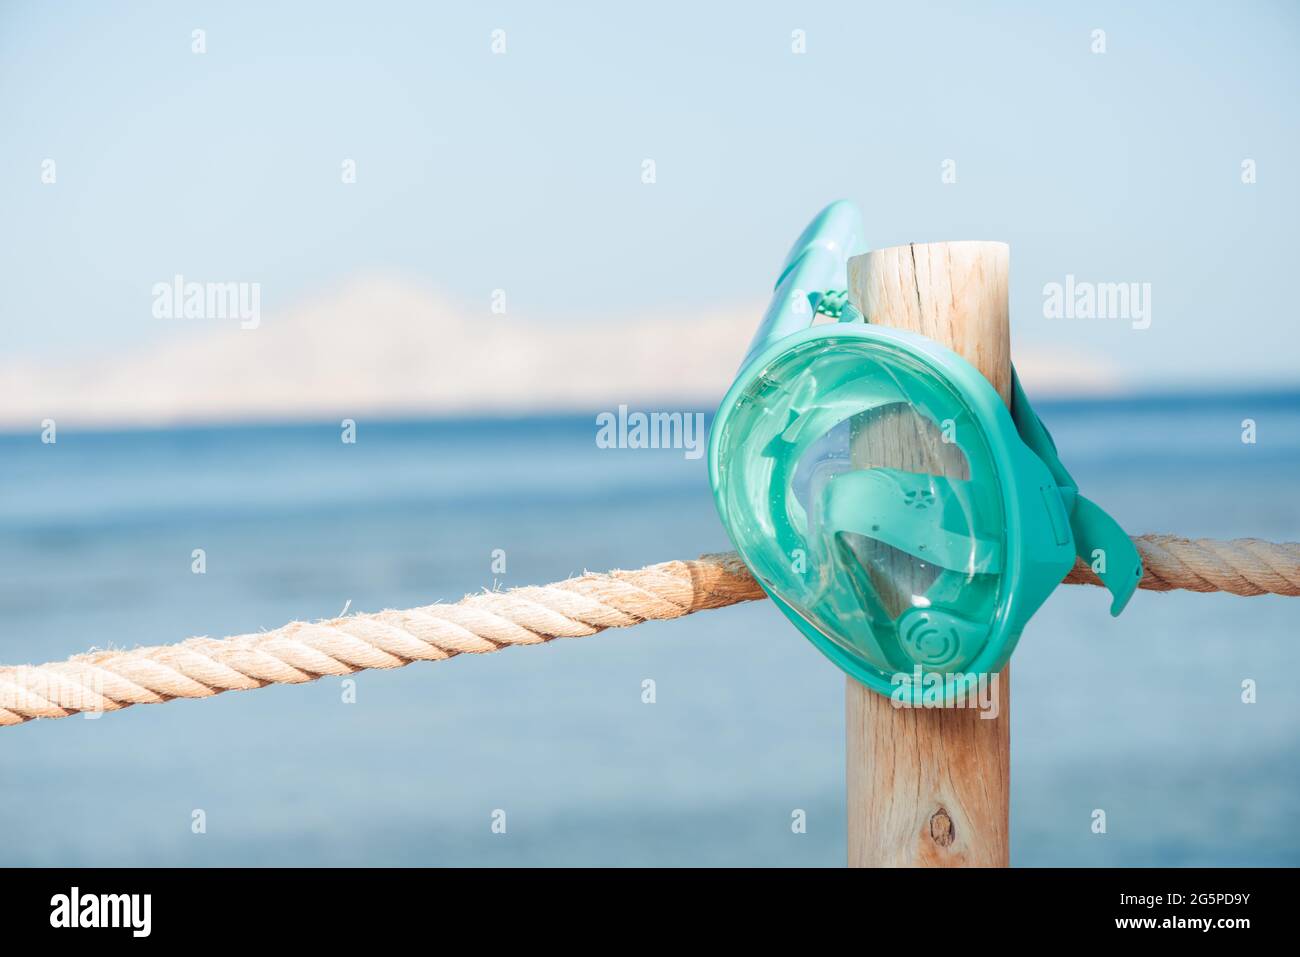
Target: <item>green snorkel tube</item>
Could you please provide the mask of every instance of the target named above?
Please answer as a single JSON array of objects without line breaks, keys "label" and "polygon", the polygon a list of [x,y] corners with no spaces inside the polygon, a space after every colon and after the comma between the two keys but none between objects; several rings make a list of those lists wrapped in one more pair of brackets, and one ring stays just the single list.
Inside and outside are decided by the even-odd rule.
[{"label": "green snorkel tube", "polygon": [[[948,701],[979,677],[1003,669],[1026,623],[1081,557],[1092,565],[1112,596],[1111,615],[1119,615],[1142,578],[1141,560],[1131,540],[1112,518],[1080,493],[1014,375],[1010,411],[984,377],[958,354],[920,335],[871,325],[847,300],[847,259],[866,251],[862,215],[851,203],[838,202],[821,211],[796,242],[777,281],[771,304],[712,425],[708,466],[717,509],[736,549],[771,599],[814,645],[854,679],[886,696],[919,695],[918,677],[940,674]],[[884,419],[907,432],[912,468],[884,467],[869,426]],[[812,325],[819,312],[839,321]]]}]

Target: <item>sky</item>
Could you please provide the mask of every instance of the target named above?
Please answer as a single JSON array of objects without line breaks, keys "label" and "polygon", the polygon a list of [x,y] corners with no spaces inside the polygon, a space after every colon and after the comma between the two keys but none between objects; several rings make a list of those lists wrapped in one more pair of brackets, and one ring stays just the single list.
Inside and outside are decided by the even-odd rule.
[{"label": "sky", "polygon": [[[151,287],[178,274],[198,281],[258,283],[266,324],[359,281],[403,282],[485,323],[525,324],[533,334],[575,322],[618,324],[752,310],[755,324],[789,244],[820,206],[842,197],[863,205],[871,247],[950,239],[997,239],[1011,244],[1012,350],[1095,366],[1130,390],[1299,385],[1300,338],[1291,293],[1300,160],[1300,5],[1293,3],[880,3],[430,4],[369,3],[51,4],[0,1],[0,362],[44,370],[158,354],[161,343],[209,334],[217,319],[164,320],[151,313]],[[1044,317],[1045,285],[1078,281],[1135,283],[1148,291],[1149,321]],[[505,290],[508,312],[492,312],[493,290]],[[356,182],[341,181],[344,161],[355,161]],[[46,160],[54,160],[55,183],[41,182]],[[204,30],[205,53],[193,52],[194,30]],[[1254,161],[1255,182],[1242,182],[1245,160]]]}]

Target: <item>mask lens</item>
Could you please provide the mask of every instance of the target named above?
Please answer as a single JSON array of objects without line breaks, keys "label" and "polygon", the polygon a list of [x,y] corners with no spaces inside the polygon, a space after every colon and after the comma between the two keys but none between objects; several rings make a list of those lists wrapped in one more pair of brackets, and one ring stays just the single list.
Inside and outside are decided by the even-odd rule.
[{"label": "mask lens", "polygon": [[815,630],[885,676],[914,670],[955,672],[970,664],[984,647],[997,611],[1006,547],[1005,521],[998,480],[984,430],[959,393],[917,358],[894,344],[847,337],[826,337],[801,344],[782,354],[757,376],[725,422],[719,453],[719,488],[737,541],[766,586]]}]

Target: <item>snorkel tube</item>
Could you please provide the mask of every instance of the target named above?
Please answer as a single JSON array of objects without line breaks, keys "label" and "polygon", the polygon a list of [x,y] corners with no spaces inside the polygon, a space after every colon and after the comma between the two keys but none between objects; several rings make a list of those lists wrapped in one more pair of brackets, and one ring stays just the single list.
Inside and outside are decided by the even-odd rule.
[{"label": "snorkel tube", "polygon": [[818,214],[795,241],[776,283],[772,299],[741,366],[742,371],[758,353],[771,344],[810,325],[816,313],[823,312],[836,316],[847,301],[847,268],[849,258],[866,252],[863,217],[857,207],[846,201],[838,201],[828,206]]},{"label": "snorkel tube", "polygon": [[[1131,540],[1111,517],[1080,493],[1014,373],[1010,410],[976,368],[954,352],[918,334],[875,326],[847,301],[847,260],[866,251],[862,215],[852,204],[838,201],[821,212],[796,240],[778,277],[771,304],[713,423],[708,465],[717,509],[738,552],[774,603],[817,648],[860,683],[889,696],[916,672],[942,674],[949,697],[980,675],[996,673],[1006,664],[1028,620],[1081,557],[1090,563],[1112,595],[1111,614],[1121,612],[1141,580],[1141,561]],[[897,467],[874,443],[871,424],[888,418],[895,433],[907,436],[911,467]],[[819,312],[839,321],[814,325]]]}]

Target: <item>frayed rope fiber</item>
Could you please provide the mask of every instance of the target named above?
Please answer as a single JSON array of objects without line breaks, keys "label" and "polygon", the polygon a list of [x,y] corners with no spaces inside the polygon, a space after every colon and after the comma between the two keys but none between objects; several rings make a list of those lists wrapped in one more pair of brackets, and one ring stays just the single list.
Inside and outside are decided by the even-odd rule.
[{"label": "frayed rope fiber", "polygon": [[[294,622],[274,630],[219,639],[195,637],[178,644],[92,652],[50,664],[0,667],[0,726],[17,725],[35,718],[60,718],[87,711],[114,711],[133,705],[212,696],[228,690],[249,690],[276,683],[304,683],[326,675],[340,676],[371,668],[397,668],[415,661],[436,661],[467,653],[489,653],[511,645],[541,644],[556,638],[572,638],[764,598],[765,594],[735,552],[656,564],[637,570],[586,574],[563,582],[467,596],[457,603],[355,615],[316,622]],[[1144,563],[1143,590],[1223,591],[1245,596],[1268,594],[1300,596],[1300,543],[1275,544],[1249,538],[1223,542],[1154,535],[1134,538]],[[1101,584],[1088,566],[1080,561],[1064,582],[1074,584]]]}]

